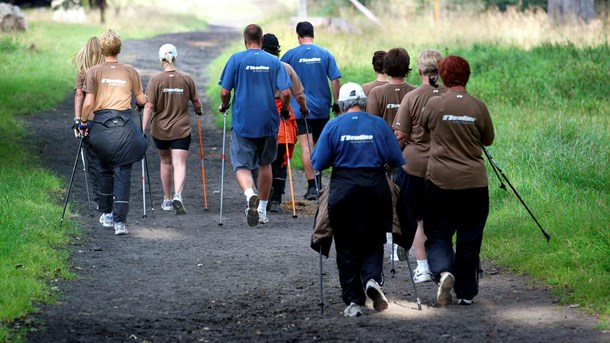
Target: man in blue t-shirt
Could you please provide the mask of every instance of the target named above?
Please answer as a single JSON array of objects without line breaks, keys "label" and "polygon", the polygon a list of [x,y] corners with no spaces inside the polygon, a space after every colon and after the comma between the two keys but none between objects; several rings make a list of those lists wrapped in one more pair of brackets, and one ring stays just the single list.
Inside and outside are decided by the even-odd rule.
[{"label": "man in blue t-shirt", "polygon": [[[232,166],[236,173],[237,180],[247,199],[248,208],[246,210],[247,222],[249,226],[268,223],[266,211],[272,180],[271,163],[275,160],[277,151],[277,137],[279,118],[275,100],[275,91],[280,89],[282,105],[280,114],[285,117],[289,117],[290,92],[289,88],[292,84],[285,69],[277,57],[261,50],[263,33],[261,27],[255,24],[250,24],[244,30],[244,41],[246,50],[232,55],[227,62],[221,75],[219,83],[222,87],[219,111],[224,114],[230,106],[231,93],[234,89],[232,127],[230,152]],[[257,167],[259,171],[257,184],[258,196],[254,191],[254,181],[252,173]]]},{"label": "man in blue t-shirt", "polygon": [[[282,56],[281,60],[291,65],[296,72],[304,86],[309,113],[295,113],[298,127],[300,145],[302,154],[302,162],[308,184],[308,190],[304,197],[308,200],[316,200],[318,195],[316,184],[320,188],[321,179],[320,174],[316,175],[317,183],[314,177],[314,173],[310,158],[310,149],[309,142],[313,142],[311,148],[313,149],[324,127],[329,120],[329,113],[333,103],[333,98],[337,99],[339,94],[341,74],[334,58],[330,52],[314,44],[314,29],[311,23],[305,21],[297,23],[296,30],[299,46],[289,50]],[[297,108],[299,104],[293,99],[292,107]],[[331,80],[332,88],[332,97],[328,80]]]}]

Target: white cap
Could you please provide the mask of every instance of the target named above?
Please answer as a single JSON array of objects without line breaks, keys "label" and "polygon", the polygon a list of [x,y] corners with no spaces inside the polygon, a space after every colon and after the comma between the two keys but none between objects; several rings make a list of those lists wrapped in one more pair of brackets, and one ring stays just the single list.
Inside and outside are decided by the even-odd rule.
[{"label": "white cap", "polygon": [[165,44],[161,46],[159,50],[159,60],[163,60],[168,52],[175,58],[177,57],[177,51],[174,45],[170,44]]},{"label": "white cap", "polygon": [[349,82],[342,85],[340,89],[338,101],[346,101],[351,100],[366,99],[366,96],[362,88],[359,84],[353,82]]}]

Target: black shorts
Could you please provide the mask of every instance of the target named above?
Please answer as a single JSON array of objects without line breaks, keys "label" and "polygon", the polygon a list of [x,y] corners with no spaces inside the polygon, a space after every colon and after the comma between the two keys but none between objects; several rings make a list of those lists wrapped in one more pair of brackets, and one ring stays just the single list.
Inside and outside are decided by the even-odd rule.
[{"label": "black shorts", "polygon": [[[296,119],[298,130],[298,135],[303,135],[308,133],[312,134],[314,141],[317,141],[323,129],[328,122],[330,118],[323,119]],[[308,125],[306,127],[305,121]]]},{"label": "black shorts", "polygon": [[191,134],[183,138],[176,139],[170,140],[161,140],[153,137],[153,140],[157,149],[160,150],[176,149],[177,150],[189,150],[190,145],[191,141]]}]

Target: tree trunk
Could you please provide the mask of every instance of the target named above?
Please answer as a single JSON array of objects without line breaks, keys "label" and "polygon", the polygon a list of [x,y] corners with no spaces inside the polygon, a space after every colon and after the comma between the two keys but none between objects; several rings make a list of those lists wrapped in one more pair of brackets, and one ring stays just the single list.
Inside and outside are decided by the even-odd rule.
[{"label": "tree trunk", "polygon": [[559,22],[574,21],[579,19],[588,22],[596,17],[594,5],[594,0],[548,0],[547,13],[552,19]]}]

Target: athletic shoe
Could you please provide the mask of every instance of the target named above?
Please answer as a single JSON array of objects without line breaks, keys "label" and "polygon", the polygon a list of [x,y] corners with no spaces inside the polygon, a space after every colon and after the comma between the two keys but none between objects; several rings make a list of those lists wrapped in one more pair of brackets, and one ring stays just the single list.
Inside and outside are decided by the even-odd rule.
[{"label": "athletic shoe", "polygon": [[407,253],[406,249],[401,246],[397,246],[396,249],[396,254],[398,258],[399,261],[406,261],[407,259]]},{"label": "athletic shoe", "polygon": [[162,210],[166,211],[170,211],[173,210],[173,204],[172,200],[170,200],[164,199],[162,204],[161,206]]},{"label": "athletic shoe", "polygon": [[358,317],[363,315],[363,314],[361,306],[353,302],[351,302],[351,304],[345,308],[344,312],[344,316],[347,317]]},{"label": "athletic shoe", "polygon": [[255,195],[252,195],[248,201],[248,207],[246,210],[247,224],[251,227],[252,227],[256,226],[259,222],[259,216],[258,207],[260,199],[259,199],[258,195],[254,194]]},{"label": "athletic shoe", "polygon": [[318,193],[316,189],[314,188],[308,188],[308,189],[305,195],[304,196],[305,200],[317,200],[318,196]]},{"label": "athletic shoe", "polygon": [[115,223],[114,224],[115,235],[124,235],[128,233],[128,232],[125,226],[125,223],[119,222]]},{"label": "athletic shoe", "polygon": [[453,288],[455,281],[454,277],[451,273],[447,272],[442,272],[441,275],[439,286],[437,293],[437,304],[444,306],[451,304],[452,298],[451,292]]},{"label": "athletic shoe", "polygon": [[111,213],[105,213],[101,215],[99,221],[103,226],[104,227],[108,228],[112,228],[114,226],[113,219],[113,214]]},{"label": "athletic shoe", "polygon": [[420,269],[419,267],[415,269],[415,274],[413,277],[413,281],[416,283],[421,283],[425,282],[433,280],[432,279],[432,277],[429,271],[430,270]]},{"label": "athletic shoe", "polygon": [[376,311],[382,311],[388,308],[388,302],[379,285],[374,279],[369,279],[366,284],[366,293],[369,298],[373,301],[373,306]]},{"label": "athletic shoe", "polygon": [[266,212],[260,211],[258,211],[258,218],[259,216],[258,223],[261,224],[265,224],[269,223]]},{"label": "athletic shoe", "polygon": [[267,211],[270,212],[275,213],[279,213],[281,210],[281,205],[280,203],[275,201],[270,201],[269,204]]},{"label": "athletic shoe", "polygon": [[186,214],[186,211],[183,205],[183,202],[182,197],[180,194],[176,194],[173,199],[172,204],[174,208],[176,211],[176,215]]},{"label": "athletic shoe", "polygon": [[457,305],[471,305],[473,303],[473,299],[457,299]]}]

